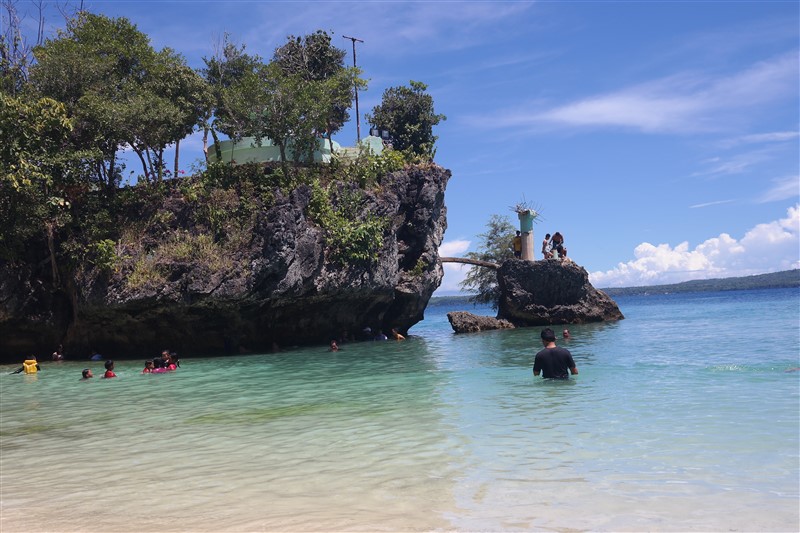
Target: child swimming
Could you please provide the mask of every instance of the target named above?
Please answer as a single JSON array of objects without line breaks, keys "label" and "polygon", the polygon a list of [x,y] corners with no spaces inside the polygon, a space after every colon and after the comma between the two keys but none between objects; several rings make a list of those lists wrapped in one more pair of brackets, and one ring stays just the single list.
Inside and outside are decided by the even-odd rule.
[{"label": "child swimming", "polygon": [[115,373],[113,372],[114,366],[114,362],[111,360],[107,360],[104,365],[106,370],[106,371],[103,376],[103,378],[113,378],[117,377]]}]

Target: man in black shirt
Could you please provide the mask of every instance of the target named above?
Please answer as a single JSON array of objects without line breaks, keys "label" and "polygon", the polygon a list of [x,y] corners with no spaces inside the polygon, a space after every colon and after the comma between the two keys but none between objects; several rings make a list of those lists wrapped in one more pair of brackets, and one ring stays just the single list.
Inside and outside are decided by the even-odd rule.
[{"label": "man in black shirt", "polygon": [[574,375],[578,374],[578,370],[572,357],[569,351],[563,348],[557,347],[555,343],[556,338],[553,330],[549,328],[545,328],[541,333],[541,339],[545,348],[536,354],[533,371],[535,376],[542,374],[543,378],[568,379],[570,373]]}]

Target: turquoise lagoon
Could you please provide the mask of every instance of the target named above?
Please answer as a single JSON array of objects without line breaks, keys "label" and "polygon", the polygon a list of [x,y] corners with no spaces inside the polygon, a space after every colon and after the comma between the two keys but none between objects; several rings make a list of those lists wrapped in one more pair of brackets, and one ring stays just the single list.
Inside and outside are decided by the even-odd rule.
[{"label": "turquoise lagoon", "polygon": [[[800,371],[800,300],[798,289],[773,290],[618,297],[625,321],[569,327],[574,337],[563,345],[572,351],[581,374],[567,382],[552,382],[532,377],[533,354],[539,349],[538,328],[454,336],[446,319],[447,305],[432,304],[407,341],[352,343],[331,354],[324,347],[292,349],[276,354],[200,359],[181,353],[182,368],[173,374],[139,375],[143,361],[118,361],[116,380],[79,381],[81,369],[89,365],[100,376],[102,364],[85,361],[45,364],[37,376],[9,375],[14,366],[0,367],[0,532],[52,531],[121,532],[180,531],[800,531]],[[466,308],[484,315],[491,310]]]}]

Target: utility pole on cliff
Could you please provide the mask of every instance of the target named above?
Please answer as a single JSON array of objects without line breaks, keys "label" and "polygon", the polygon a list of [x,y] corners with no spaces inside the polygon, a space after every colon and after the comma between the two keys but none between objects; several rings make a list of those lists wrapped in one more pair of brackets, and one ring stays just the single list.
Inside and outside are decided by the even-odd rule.
[{"label": "utility pole on cliff", "polygon": [[[357,124],[357,142],[360,142],[360,120],[359,109],[358,92],[358,88],[357,83],[354,83],[355,104]],[[355,38],[356,37],[343,36],[343,38],[348,39],[352,41],[353,55],[353,60],[354,68],[357,68],[356,59],[356,42],[362,43],[365,41]]]}]

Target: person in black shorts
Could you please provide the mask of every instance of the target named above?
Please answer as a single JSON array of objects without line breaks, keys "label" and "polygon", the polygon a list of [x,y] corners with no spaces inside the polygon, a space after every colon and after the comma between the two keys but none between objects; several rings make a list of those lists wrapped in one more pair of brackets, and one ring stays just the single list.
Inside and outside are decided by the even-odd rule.
[{"label": "person in black shorts", "polygon": [[538,376],[541,374],[543,378],[560,379],[568,379],[570,373],[573,375],[578,374],[578,370],[570,352],[563,348],[557,347],[555,334],[551,328],[545,328],[541,333],[541,337],[544,348],[536,354],[533,370],[534,376]]}]

